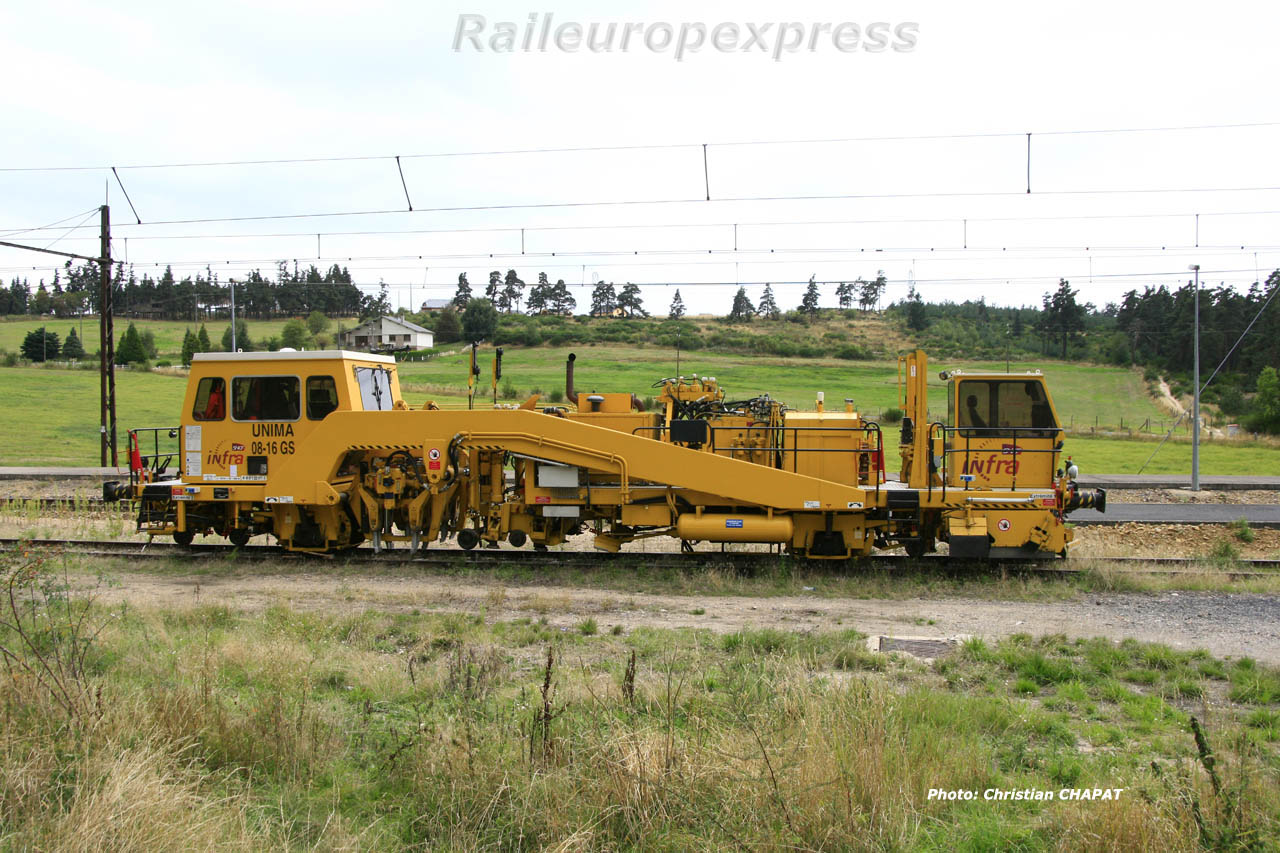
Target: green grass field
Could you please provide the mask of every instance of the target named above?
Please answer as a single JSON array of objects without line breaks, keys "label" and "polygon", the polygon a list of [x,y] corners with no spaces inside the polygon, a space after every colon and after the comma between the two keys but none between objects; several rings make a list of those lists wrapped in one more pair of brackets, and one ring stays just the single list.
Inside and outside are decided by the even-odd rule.
[{"label": "green grass field", "polygon": [[[98,459],[98,377],[95,371],[28,367],[0,369],[0,396],[11,403],[0,411],[0,465],[91,465]],[[756,358],[740,355],[698,352],[682,355],[681,373],[717,376],[732,399],[768,393],[794,407],[812,409],[817,391],[825,391],[829,407],[840,408],[844,397],[851,396],[861,411],[873,418],[897,403],[896,364],[815,359]],[[1063,422],[1085,428],[1095,421],[1140,425],[1146,419],[1162,416],[1136,370],[1048,362],[1043,367]],[[654,379],[675,374],[673,355],[652,348],[577,347],[577,389],[632,392],[651,396]],[[120,369],[117,376],[120,443],[126,428],[177,424],[185,377]],[[404,395],[415,408],[429,398],[446,407],[465,406],[466,355],[456,353],[400,365]],[[569,348],[509,348],[505,350],[503,384],[515,385],[518,400],[538,389],[545,394],[564,387],[564,362]],[[1153,442],[1073,435],[1068,438],[1068,448],[1085,471],[1096,473],[1135,473],[1156,446]],[[1280,449],[1267,444],[1207,442],[1202,445],[1201,466],[1204,474],[1280,473]],[[1177,473],[1189,470],[1190,445],[1182,438],[1165,444],[1145,473]],[[944,385],[937,379],[930,392],[933,416],[940,418],[945,414]],[[485,351],[477,405],[487,405],[489,351]],[[889,453],[896,454],[897,430],[889,427],[884,434]],[[1012,371],[1035,369],[1031,363],[1014,363]],[[968,367],[1003,370],[1004,365],[975,364]],[[931,366],[934,371],[959,365],[945,362]]]}]

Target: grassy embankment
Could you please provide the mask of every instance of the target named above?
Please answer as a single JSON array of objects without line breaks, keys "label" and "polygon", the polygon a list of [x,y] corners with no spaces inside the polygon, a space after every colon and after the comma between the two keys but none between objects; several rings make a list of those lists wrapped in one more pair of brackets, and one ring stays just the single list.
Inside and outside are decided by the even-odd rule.
[{"label": "grassy embankment", "polygon": [[[340,612],[202,606],[197,586],[187,606],[158,610],[144,602],[90,610],[78,637],[102,631],[69,656],[80,597],[63,598],[56,577],[38,574],[0,638],[21,663],[0,673],[0,845],[44,849],[578,849],[1163,849],[1268,849],[1280,843],[1280,672],[1252,662],[1133,642],[1016,636],[996,643],[973,640],[934,665],[868,651],[860,633],[838,627],[808,635],[764,628],[720,635],[698,630],[610,629],[605,613],[584,616],[573,631],[557,630],[535,616],[499,622],[473,614],[343,608]],[[986,802],[985,790],[1123,788],[1117,800]],[[930,800],[929,789],[976,791],[973,801]],[[1201,719],[1214,760],[1196,746],[1191,716]],[[87,583],[100,566],[72,564],[72,580]],[[40,566],[8,564],[19,581]],[[490,606],[502,607],[505,589],[495,587]]]},{"label": "grassy embankment", "polygon": [[[39,368],[0,368],[0,398],[12,403],[0,411],[0,464],[92,465],[97,457],[97,377],[94,372]],[[701,352],[682,355],[681,372],[716,376],[734,399],[766,392],[794,407],[811,408],[817,391],[824,390],[833,409],[848,395],[863,412],[875,417],[897,403],[896,367],[893,363],[769,357]],[[580,390],[628,390],[647,397],[654,381],[675,372],[673,353],[650,348],[589,346],[574,348],[506,348],[503,384],[514,386],[520,399],[538,389],[549,402],[553,391],[563,389],[564,359],[571,349],[578,352],[577,384]],[[1136,425],[1161,416],[1138,372],[1114,368],[1054,363],[1014,363],[1012,370],[1044,369],[1061,418],[1082,429],[1102,413],[1102,423]],[[181,376],[123,371],[118,373],[118,414],[121,427],[174,424],[186,381]],[[428,361],[403,363],[400,368],[405,395],[414,407],[431,398],[448,407],[465,406],[466,355],[448,351]],[[1098,437],[1078,433],[1068,437],[1069,449],[1085,471],[1133,474],[1156,446],[1150,442]],[[1200,458],[1205,474],[1280,473],[1280,450],[1270,445],[1234,442],[1205,442]],[[1147,473],[1181,473],[1189,469],[1190,445],[1182,438],[1167,443],[1147,468]],[[936,418],[945,413],[944,386],[937,380],[931,390],[931,407]],[[896,429],[886,428],[884,435],[891,454],[896,449]],[[476,397],[482,406],[489,393],[487,380]],[[966,366],[1003,370],[1003,363]],[[956,363],[933,364],[939,370]]]}]

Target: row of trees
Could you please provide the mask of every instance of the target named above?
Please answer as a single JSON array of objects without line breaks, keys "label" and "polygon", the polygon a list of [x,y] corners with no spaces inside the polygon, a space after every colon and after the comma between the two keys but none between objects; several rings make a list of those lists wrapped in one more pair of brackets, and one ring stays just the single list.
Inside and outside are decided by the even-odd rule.
[{"label": "row of trees", "polygon": [[[530,289],[527,302],[524,298],[525,283],[514,268],[504,274],[497,270],[491,271],[483,297],[501,313],[510,314],[524,311],[531,315],[572,315],[577,303],[562,278],[552,285],[545,272],[538,273],[538,282]],[[619,287],[613,283],[602,281],[593,286],[589,316],[630,318],[651,316],[644,307],[639,286],[629,282]],[[887,287],[887,279],[882,270],[875,279],[840,282],[835,291],[840,309],[851,309],[855,301],[863,311],[877,308]],[[776,319],[782,315],[770,284],[766,284],[759,307],[753,306],[744,288],[739,288],[729,314],[732,319],[740,321],[756,316]],[[466,272],[458,275],[458,284],[450,306],[458,314],[464,311],[474,297]],[[812,315],[818,310],[820,296],[815,277],[811,277],[798,311]],[[668,317],[677,319],[685,315],[685,306],[678,288],[668,311]]]},{"label": "row of trees", "polygon": [[[378,295],[366,295],[355,285],[348,270],[335,264],[323,272],[313,265],[303,269],[279,261],[274,280],[257,270],[235,283],[237,315],[263,319],[282,316],[304,316],[314,311],[338,317],[391,312],[384,287]],[[191,321],[229,315],[230,289],[210,268],[198,275],[176,278],[170,266],[154,280],[148,273],[139,278],[132,269],[119,264],[112,277],[114,311],[116,316]],[[98,313],[100,281],[97,262],[86,262],[76,265],[69,261],[62,269],[56,270],[49,286],[42,278],[33,292],[28,279],[13,277],[8,287],[0,287],[0,314],[24,314],[72,317],[85,313]]]},{"label": "row of trees", "polygon": [[43,327],[27,332],[20,349],[24,357],[33,362],[61,359],[74,361],[84,358],[85,352],[81,341],[74,326],[69,330],[66,341],[60,341],[58,334]]}]

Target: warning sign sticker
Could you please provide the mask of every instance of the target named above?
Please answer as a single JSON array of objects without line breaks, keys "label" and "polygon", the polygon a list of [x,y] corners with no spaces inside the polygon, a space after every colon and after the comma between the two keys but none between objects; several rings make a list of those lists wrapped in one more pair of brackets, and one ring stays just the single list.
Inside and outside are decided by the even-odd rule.
[{"label": "warning sign sticker", "polygon": [[999,530],[1003,532],[1011,529],[1011,521],[1007,518],[1001,518],[998,522],[997,526]]}]

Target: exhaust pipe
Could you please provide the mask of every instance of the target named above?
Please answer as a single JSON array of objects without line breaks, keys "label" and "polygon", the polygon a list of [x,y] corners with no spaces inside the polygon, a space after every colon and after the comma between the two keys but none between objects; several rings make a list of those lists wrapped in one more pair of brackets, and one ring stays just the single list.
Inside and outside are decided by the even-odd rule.
[{"label": "exhaust pipe", "polygon": [[[566,400],[576,406],[578,402],[578,398],[575,387],[574,374],[576,356],[574,353],[570,353],[567,358],[566,365],[566,384],[565,388]],[[631,396],[631,404],[634,410],[641,412],[645,411],[645,407],[643,401],[634,392]]]},{"label": "exhaust pipe", "polygon": [[570,353],[567,358],[566,367],[566,401],[576,406],[577,404],[577,396],[575,391],[574,378],[574,364],[576,357],[575,353]]}]

